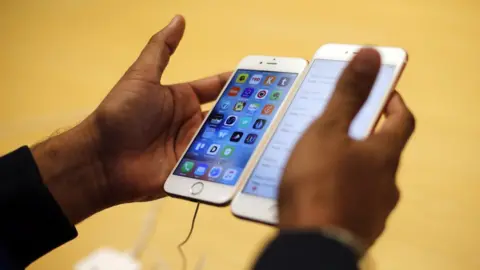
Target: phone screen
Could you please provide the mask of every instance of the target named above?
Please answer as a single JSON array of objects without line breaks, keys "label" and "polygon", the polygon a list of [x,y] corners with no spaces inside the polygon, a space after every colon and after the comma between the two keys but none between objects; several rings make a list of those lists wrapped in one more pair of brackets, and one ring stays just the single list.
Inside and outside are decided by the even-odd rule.
[{"label": "phone screen", "polygon": [[211,181],[227,185],[235,185],[258,143],[262,138],[265,131],[274,117],[296,78],[299,73],[276,72],[238,69],[204,124],[188,149],[173,174],[190,178]]},{"label": "phone screen", "polygon": [[[337,80],[348,63],[347,61],[316,59],[312,65],[288,109],[258,162],[242,191],[248,194],[267,198],[276,199],[278,186],[286,163],[297,141],[313,120],[319,117],[325,108],[334,90]],[[352,138],[359,139],[368,136],[370,127],[373,121],[376,121],[377,113],[390,86],[394,77],[395,65],[382,65],[371,93],[364,105],[354,119],[349,129],[349,134]]]}]

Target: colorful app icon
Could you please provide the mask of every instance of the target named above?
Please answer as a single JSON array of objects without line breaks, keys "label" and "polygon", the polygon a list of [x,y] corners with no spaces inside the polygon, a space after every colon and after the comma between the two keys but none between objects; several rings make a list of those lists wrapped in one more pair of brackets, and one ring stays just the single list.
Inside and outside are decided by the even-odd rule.
[{"label": "colorful app icon", "polygon": [[250,88],[245,88],[241,95],[241,97],[245,98],[249,98],[254,92],[254,88],[248,87]]},{"label": "colorful app icon", "polygon": [[206,153],[208,155],[216,155],[220,149],[220,145],[218,144],[211,144]]},{"label": "colorful app icon", "polygon": [[231,104],[231,102],[227,100],[228,101],[223,101],[220,106],[221,111],[222,110],[226,110],[230,108]]},{"label": "colorful app icon", "polygon": [[255,129],[262,129],[265,125],[266,124],[266,120],[264,119],[257,119],[254,124],[253,127]]},{"label": "colorful app icon", "polygon": [[228,96],[237,96],[240,91],[240,87],[234,87],[230,88],[229,93],[228,91]]},{"label": "colorful app icon", "polygon": [[250,124],[252,120],[252,117],[241,117],[239,121],[239,123],[238,127],[243,128],[248,128],[248,127]]},{"label": "colorful app icon", "polygon": [[283,87],[287,86],[289,84],[290,80],[290,78],[288,77],[282,77],[279,81],[277,85]]},{"label": "colorful app icon", "polygon": [[244,141],[244,143],[249,144],[254,144],[258,136],[257,134],[248,134]]},{"label": "colorful app icon", "polygon": [[198,152],[203,150],[206,146],[206,143],[202,142],[197,142],[194,146],[194,151]]},{"label": "colorful app icon", "polygon": [[235,147],[231,146],[225,146],[223,149],[222,153],[221,154],[222,157],[229,157],[233,154]]},{"label": "colorful app icon", "polygon": [[227,117],[224,123],[225,126],[233,126],[236,122],[238,118],[238,117],[234,115],[231,115]]},{"label": "colorful app icon", "polygon": [[234,106],[233,110],[237,112],[241,112],[244,108],[246,104],[246,102],[244,101],[238,101]]},{"label": "colorful app icon", "polygon": [[261,105],[259,104],[261,103],[251,103],[247,108],[248,113],[253,114],[258,110]]},{"label": "colorful app icon", "polygon": [[283,92],[279,91],[275,91],[271,93],[269,99],[272,100],[279,100],[281,96],[281,93]]},{"label": "colorful app icon", "polygon": [[275,105],[269,104],[268,104],[264,106],[262,110],[261,114],[266,115],[270,115],[273,111],[275,107],[273,106]]},{"label": "colorful app icon", "polygon": [[208,138],[212,138],[214,136],[215,132],[215,128],[210,127],[206,127],[202,135],[202,137],[208,139]]},{"label": "colorful app icon", "polygon": [[230,138],[230,141],[235,142],[239,142],[241,139],[243,135],[243,132],[237,132],[239,131],[235,132],[234,132]]},{"label": "colorful app icon", "polygon": [[256,85],[254,84],[259,84],[263,76],[264,75],[258,74],[256,74],[252,76],[249,82],[249,84]]},{"label": "colorful app icon", "polygon": [[224,115],[222,114],[213,114],[210,120],[210,123],[213,124],[220,124],[223,120],[224,119]]},{"label": "colorful app icon", "polygon": [[255,98],[258,99],[264,99],[268,94],[268,90],[266,89],[261,89],[256,93]]},{"label": "colorful app icon", "polygon": [[182,164],[181,168],[181,172],[184,173],[189,173],[193,168],[195,164],[193,161],[186,161]]},{"label": "colorful app icon", "polygon": [[230,130],[222,129],[218,131],[217,136],[218,139],[222,140],[228,137],[229,131]]},{"label": "colorful app icon", "polygon": [[235,176],[236,176],[238,171],[234,169],[230,168],[228,169],[227,169],[223,176],[223,180],[230,181],[234,180]]},{"label": "colorful app icon", "polygon": [[276,81],[276,76],[267,76],[264,81],[263,84],[268,86],[274,83],[275,79]]},{"label": "colorful app icon", "polygon": [[238,75],[236,79],[236,83],[245,83],[247,80],[249,76],[247,73],[242,73]]},{"label": "colorful app icon", "polygon": [[219,166],[215,166],[211,168],[208,175],[211,178],[218,178],[220,175],[223,169],[221,169],[223,168]]},{"label": "colorful app icon", "polygon": [[206,164],[199,164],[195,170],[194,173],[194,175],[199,176],[203,176],[207,170],[208,169],[208,165]]}]

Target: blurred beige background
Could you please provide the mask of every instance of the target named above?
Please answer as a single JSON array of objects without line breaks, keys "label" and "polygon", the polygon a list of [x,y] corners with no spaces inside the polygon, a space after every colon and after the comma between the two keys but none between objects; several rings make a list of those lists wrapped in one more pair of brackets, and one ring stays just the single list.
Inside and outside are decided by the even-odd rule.
[{"label": "blurred beige background", "polygon": [[[368,264],[370,269],[437,269],[480,269],[480,258],[478,254],[480,219],[480,165],[477,152],[480,148],[480,80],[479,55],[480,47],[479,26],[480,2],[476,0],[448,0],[292,1],[250,1],[178,0],[174,1],[78,0],[0,0],[0,153],[6,153],[24,144],[33,144],[46,138],[58,129],[70,127],[92,111],[134,59],[152,34],[163,27],[175,13],[184,14],[187,20],[186,34],[164,77],[165,82],[188,80],[232,69],[244,55],[259,54],[303,57],[309,59],[320,45],[327,42],[364,43],[406,47],[410,55],[409,63],[398,88],[416,115],[418,128],[405,153],[398,181],[403,192],[401,203],[390,219],[387,230],[371,251]],[[190,268],[202,254],[206,256],[206,269],[247,269],[262,245],[274,232],[273,228],[235,219],[228,209],[202,205],[193,237],[185,248]],[[126,250],[133,245],[150,204],[144,203],[121,206],[100,213],[79,225],[80,237],[36,262],[30,269],[71,269],[74,263],[98,247],[107,246]],[[147,270],[160,256],[175,269],[179,269],[180,259],[175,247],[187,235],[195,203],[168,198],[161,201],[156,232],[142,258]]]}]

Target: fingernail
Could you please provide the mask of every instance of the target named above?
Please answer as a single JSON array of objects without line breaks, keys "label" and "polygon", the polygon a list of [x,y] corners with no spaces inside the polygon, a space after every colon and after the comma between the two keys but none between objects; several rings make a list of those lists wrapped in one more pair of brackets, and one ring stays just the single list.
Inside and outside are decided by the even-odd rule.
[{"label": "fingernail", "polygon": [[356,72],[363,73],[367,73],[376,72],[379,67],[381,62],[379,53],[374,49],[372,48],[362,48],[353,59],[353,68]]},{"label": "fingernail", "polygon": [[173,25],[177,22],[180,17],[179,15],[175,15],[172,19],[168,25],[168,27],[172,26]]},{"label": "fingernail", "polygon": [[169,26],[173,25],[177,18],[177,16],[174,16],[171,20],[168,25]]}]

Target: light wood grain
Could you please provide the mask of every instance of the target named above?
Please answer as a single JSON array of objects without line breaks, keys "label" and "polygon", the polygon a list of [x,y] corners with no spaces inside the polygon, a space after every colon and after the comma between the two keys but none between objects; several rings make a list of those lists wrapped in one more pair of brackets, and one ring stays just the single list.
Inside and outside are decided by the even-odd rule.
[{"label": "light wood grain", "polygon": [[[402,194],[401,203],[390,219],[386,232],[371,251],[366,268],[391,270],[410,269],[480,269],[478,251],[480,220],[480,167],[478,157],[480,146],[480,84],[479,67],[480,33],[479,26],[480,2],[476,0],[434,0],[308,1],[249,1],[198,1],[56,0],[2,0],[0,4],[0,92],[0,152],[5,153],[23,144],[32,144],[49,136],[57,129],[70,127],[92,111],[139,53],[149,36],[164,26],[175,13],[184,14],[187,19],[187,32],[164,77],[165,83],[192,79],[232,69],[243,56],[253,54],[296,56],[309,59],[320,45],[327,42],[361,43],[400,46],[409,50],[410,62],[398,87],[417,118],[417,130],[405,153],[398,179]],[[272,228],[239,220],[231,215],[229,209],[201,205],[195,233],[185,249],[191,266],[202,254],[206,255],[206,269],[247,269],[261,246],[275,232]],[[80,237],[39,260],[30,269],[69,269],[78,260],[97,247],[104,246],[126,249],[132,245],[149,204],[134,204],[114,208],[96,215],[78,226]],[[174,247],[186,236],[195,205],[190,202],[165,198],[161,203],[156,233],[142,259],[146,266],[151,266],[159,255],[178,270],[180,259]]]}]

